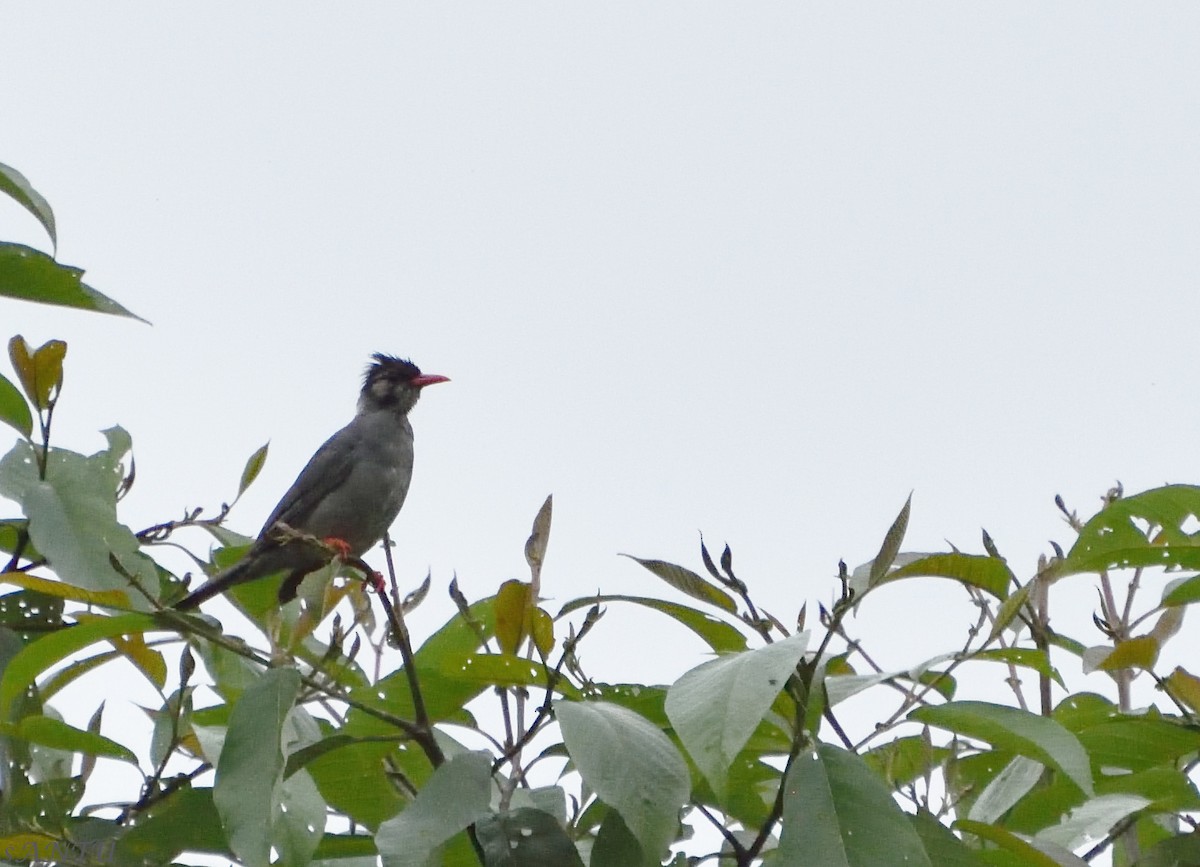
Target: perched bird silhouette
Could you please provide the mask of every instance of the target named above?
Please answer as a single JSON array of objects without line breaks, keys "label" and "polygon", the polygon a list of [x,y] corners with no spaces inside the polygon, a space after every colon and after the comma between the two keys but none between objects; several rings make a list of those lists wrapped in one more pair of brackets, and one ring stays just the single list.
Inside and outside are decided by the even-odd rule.
[{"label": "perched bird silhouette", "polygon": [[349,557],[360,557],[382,538],[399,513],[409,489],[413,464],[413,432],[407,416],[426,386],[449,380],[444,376],[422,373],[413,362],[376,352],[366,372],[354,419],[331,437],[317,450],[264,524],[263,529],[244,558],[175,605],[178,609],[191,609],[233,586],[282,571],[288,572],[278,592],[281,603],[293,599],[304,576],[329,562],[329,551],[297,534],[320,539]]}]

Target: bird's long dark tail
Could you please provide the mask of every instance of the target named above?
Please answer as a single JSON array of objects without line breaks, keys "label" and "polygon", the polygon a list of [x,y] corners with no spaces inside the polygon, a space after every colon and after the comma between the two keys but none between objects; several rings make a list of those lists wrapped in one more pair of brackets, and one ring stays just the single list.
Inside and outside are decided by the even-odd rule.
[{"label": "bird's long dark tail", "polygon": [[201,587],[183,599],[174,606],[178,610],[189,610],[197,607],[209,599],[224,592],[233,586],[253,578],[249,568],[252,558],[246,558],[218,575]]}]

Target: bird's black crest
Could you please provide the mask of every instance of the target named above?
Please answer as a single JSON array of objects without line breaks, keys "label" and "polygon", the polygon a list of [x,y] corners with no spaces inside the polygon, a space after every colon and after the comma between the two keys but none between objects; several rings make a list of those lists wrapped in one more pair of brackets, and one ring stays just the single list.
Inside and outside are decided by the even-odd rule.
[{"label": "bird's black crest", "polygon": [[410,380],[421,374],[420,368],[409,360],[381,353],[375,353],[371,356],[374,362],[367,367],[364,377],[364,386],[376,379],[383,376],[401,380]]}]

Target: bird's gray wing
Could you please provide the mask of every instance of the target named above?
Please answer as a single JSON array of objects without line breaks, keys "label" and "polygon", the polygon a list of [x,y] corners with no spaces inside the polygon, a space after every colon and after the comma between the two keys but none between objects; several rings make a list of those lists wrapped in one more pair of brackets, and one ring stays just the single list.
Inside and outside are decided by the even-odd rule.
[{"label": "bird's gray wing", "polygon": [[264,540],[273,526],[280,521],[297,530],[306,531],[308,520],[317,506],[348,479],[362,441],[354,429],[356,424],[352,422],[328,439],[311,458],[266,521],[260,534],[260,540]]}]

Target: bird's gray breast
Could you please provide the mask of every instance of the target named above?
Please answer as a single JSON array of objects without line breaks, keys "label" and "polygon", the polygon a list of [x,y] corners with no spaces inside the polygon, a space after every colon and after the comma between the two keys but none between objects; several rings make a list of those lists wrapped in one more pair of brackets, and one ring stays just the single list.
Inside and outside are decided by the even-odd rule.
[{"label": "bird's gray breast", "polygon": [[350,449],[349,459],[338,463],[343,475],[331,492],[317,502],[306,522],[305,531],[321,537],[333,536],[345,540],[356,554],[361,555],[382,538],[397,516],[405,500],[411,479],[413,463],[413,434],[407,418],[390,412],[361,413],[339,436],[340,445]]}]

